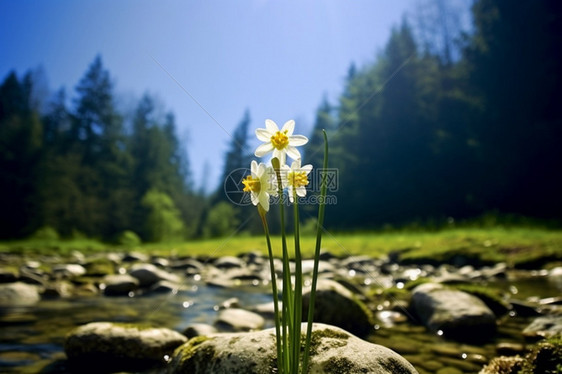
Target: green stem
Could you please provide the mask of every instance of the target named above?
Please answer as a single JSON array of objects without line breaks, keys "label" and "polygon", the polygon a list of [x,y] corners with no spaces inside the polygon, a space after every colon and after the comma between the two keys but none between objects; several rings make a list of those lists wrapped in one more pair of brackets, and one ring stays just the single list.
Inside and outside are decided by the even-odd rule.
[{"label": "green stem", "polygon": [[284,365],[286,374],[291,373],[291,361],[292,357],[289,340],[292,333],[294,322],[293,309],[294,311],[293,300],[289,256],[287,248],[285,225],[285,220],[283,198],[283,188],[279,160],[276,158],[272,158],[272,165],[276,173],[278,184],[278,191],[281,203],[280,206],[280,220],[283,260],[283,292],[282,297],[283,303],[282,324]]},{"label": "green stem", "polygon": [[258,209],[262,222],[266,238],[267,245],[268,249],[269,261],[271,277],[273,297],[274,303],[274,314],[276,334],[277,361],[278,369],[281,374],[283,373],[282,358],[281,342],[280,325],[280,321],[278,293],[275,269],[274,266],[274,259],[272,250],[270,237],[268,225],[267,220],[265,214],[266,213],[260,205]]},{"label": "green stem", "polygon": [[294,316],[295,320],[292,340],[294,356],[294,364],[293,362],[294,373],[298,373],[298,370],[300,361],[301,335],[302,309],[302,260],[300,246],[300,227],[299,220],[298,197],[295,190],[294,191],[293,198],[295,234],[294,238],[295,242],[295,262],[296,266],[295,273],[294,309]]},{"label": "green stem", "polygon": [[326,131],[323,129],[324,145],[323,176],[322,176],[320,197],[318,214],[316,242],[314,258],[314,264],[311,289],[310,293],[308,313],[306,338],[303,361],[303,373],[307,373],[308,369],[309,353],[312,332],[312,328],[314,313],[316,288],[317,284],[319,260],[323,227],[325,207],[325,199],[327,191],[327,176],[326,172],[328,167],[328,141]]}]

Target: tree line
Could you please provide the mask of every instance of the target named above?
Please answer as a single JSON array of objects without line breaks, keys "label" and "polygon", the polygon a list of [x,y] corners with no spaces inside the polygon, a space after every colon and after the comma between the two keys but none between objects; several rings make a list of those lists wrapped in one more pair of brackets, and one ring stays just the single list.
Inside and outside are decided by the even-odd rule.
[{"label": "tree line", "polygon": [[[523,1],[515,5],[507,0],[475,0],[471,8],[472,30],[459,30],[454,13],[443,0],[431,0],[425,9],[393,29],[389,39],[374,61],[359,67],[350,65],[341,95],[335,102],[322,99],[302,162],[320,166],[322,157],[321,129],[327,129],[330,141],[330,166],[337,171],[337,184],[330,192],[338,201],[327,208],[326,226],[338,230],[370,229],[413,222],[442,222],[475,217],[490,211],[560,221],[562,181],[560,175],[562,156],[562,39],[558,31],[562,23],[562,7],[555,1]],[[0,238],[25,237],[47,226],[64,237],[89,236],[113,241],[137,235],[143,242],[228,235],[237,231],[260,232],[260,224],[254,207],[234,205],[226,192],[236,190],[241,176],[230,177],[233,170],[248,167],[252,154],[249,129],[262,126],[261,118],[254,126],[247,110],[235,130],[227,152],[220,187],[208,197],[191,186],[185,146],[177,138],[173,113],[163,114],[153,98],[146,94],[139,102],[133,114],[126,116],[116,108],[111,78],[98,56],[78,84],[70,108],[64,90],[59,91],[45,108],[40,108],[36,95],[37,85],[31,73],[21,78],[11,72],[0,86]],[[305,207],[302,216],[313,227],[314,207]],[[270,214],[274,231],[277,213]]]},{"label": "tree line", "polygon": [[77,85],[71,108],[68,107],[65,91],[60,89],[42,112],[36,96],[32,72],[20,79],[12,71],[0,86],[0,160],[0,238],[25,237],[44,227],[64,237],[92,237],[115,241],[128,239],[149,241],[176,240],[196,235],[203,205],[189,185],[189,166],[184,147],[177,139],[175,119],[172,113],[161,114],[155,100],[148,95],[143,96],[132,115],[127,118],[117,110],[111,78],[98,55]]}]

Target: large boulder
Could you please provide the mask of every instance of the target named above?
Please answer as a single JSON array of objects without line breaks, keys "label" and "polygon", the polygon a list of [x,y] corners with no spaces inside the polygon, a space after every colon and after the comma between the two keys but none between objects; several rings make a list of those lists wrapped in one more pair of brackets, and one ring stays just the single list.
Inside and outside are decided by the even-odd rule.
[{"label": "large boulder", "polygon": [[126,371],[133,371],[164,364],[166,363],[166,355],[170,356],[173,350],[188,340],[185,336],[173,330],[139,325],[105,322],[93,322],[79,327],[69,333],[66,337],[64,348],[71,365],[81,372]]},{"label": "large boulder", "polygon": [[[257,332],[229,334],[221,334],[205,337],[201,336],[193,339],[176,349],[168,369],[168,374],[190,373],[229,374],[236,373],[259,374],[276,372],[277,365],[275,335],[274,328]],[[321,324],[314,324],[310,356],[309,373],[344,374],[352,373],[397,374],[417,373],[414,367],[402,357],[390,349],[364,341],[337,327]],[[306,329],[306,324],[302,324],[303,334]]]},{"label": "large boulder", "polygon": [[[363,337],[373,331],[373,315],[363,302],[347,288],[335,281],[327,279],[319,279],[317,284],[316,293],[314,315],[314,322],[324,323],[342,328],[356,335]],[[303,321],[306,321],[308,314],[308,307],[310,299],[310,290],[303,295]]]},{"label": "large boulder", "polygon": [[446,337],[458,340],[469,341],[481,341],[489,338],[496,332],[496,321],[494,313],[478,298],[465,292],[447,288],[439,284],[427,283],[414,288],[410,304],[422,323],[431,331],[442,334]]},{"label": "large boulder", "polygon": [[32,305],[39,301],[40,297],[37,286],[28,284],[21,282],[10,283],[0,284],[0,306],[27,306]]}]

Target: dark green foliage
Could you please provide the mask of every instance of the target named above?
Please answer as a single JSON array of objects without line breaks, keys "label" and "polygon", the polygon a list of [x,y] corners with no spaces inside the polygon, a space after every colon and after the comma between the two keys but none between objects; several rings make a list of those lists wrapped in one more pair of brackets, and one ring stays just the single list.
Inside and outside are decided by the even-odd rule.
[{"label": "dark green foliage", "polygon": [[211,208],[207,214],[203,229],[203,237],[209,238],[227,236],[235,232],[239,224],[238,218],[236,216],[236,208],[231,202],[220,202]]},{"label": "dark green foliage", "polygon": [[150,96],[143,97],[135,114],[131,131],[125,132],[125,118],[115,107],[112,80],[98,55],[77,86],[72,108],[68,108],[64,89],[57,92],[43,114],[37,100],[32,75],[28,74],[21,80],[13,73],[9,74],[0,87],[0,219],[0,238],[15,238],[28,235],[42,227],[48,227],[66,237],[73,237],[77,234],[113,241],[120,240],[119,233],[133,230],[146,240],[182,239],[195,233],[203,205],[189,187],[187,161],[184,150],[176,136],[174,116],[170,114],[158,119],[154,114],[155,107]]},{"label": "dark green foliage", "polygon": [[[363,229],[415,222],[445,222],[446,218],[468,219],[492,210],[502,214],[515,214],[546,219],[558,219],[562,206],[562,178],[558,176],[562,158],[562,148],[558,144],[562,136],[562,87],[562,37],[556,31],[562,22],[562,7],[554,2],[526,2],[516,7],[506,0],[479,0],[473,6],[474,31],[456,37],[461,40],[458,59],[448,51],[423,45],[423,53],[408,22],[394,29],[386,46],[373,64],[351,70],[335,116],[338,122],[337,129],[332,135],[331,160],[340,173],[336,205],[328,207],[328,227]],[[325,115],[319,112],[317,122]]]}]

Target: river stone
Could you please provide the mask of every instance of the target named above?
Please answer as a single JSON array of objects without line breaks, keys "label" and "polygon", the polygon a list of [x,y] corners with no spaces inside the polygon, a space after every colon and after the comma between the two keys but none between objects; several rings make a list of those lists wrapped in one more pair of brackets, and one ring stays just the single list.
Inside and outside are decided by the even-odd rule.
[{"label": "river stone", "polygon": [[55,276],[56,277],[69,278],[73,278],[81,276],[86,274],[86,269],[84,266],[77,264],[61,264],[53,267],[52,271]]},{"label": "river stone", "polygon": [[239,258],[231,256],[225,256],[219,258],[214,262],[214,266],[220,269],[242,268],[246,266],[245,262]]},{"label": "river stone", "polygon": [[[335,281],[327,279],[319,279],[317,284],[314,314],[313,321],[333,325],[344,329],[349,332],[362,337],[367,335],[373,331],[374,322],[372,313],[358,297],[342,285]],[[303,320],[307,319],[310,294],[310,290],[303,294]]]},{"label": "river stone", "polygon": [[185,336],[175,331],[164,328],[156,328],[140,325],[105,322],[95,322],[78,327],[67,335],[64,344],[65,352],[71,364],[82,371],[94,372],[107,371],[132,371],[144,369],[148,367],[164,364],[166,360],[166,355],[170,355],[174,349],[187,341]]},{"label": "river stone", "polygon": [[523,330],[523,335],[528,338],[548,338],[556,336],[562,336],[562,315],[550,315],[536,318],[534,321]]},{"label": "river stone", "polygon": [[189,338],[193,338],[199,336],[203,336],[217,334],[218,330],[213,326],[208,324],[200,323],[196,323],[190,325],[183,330],[183,335]]},{"label": "river stone", "polygon": [[34,304],[40,300],[40,295],[36,286],[20,282],[10,283],[0,284],[0,306],[26,306]]},{"label": "river stone", "polygon": [[12,283],[17,281],[18,280],[18,276],[17,272],[13,269],[4,269],[0,268],[0,283]]},{"label": "river stone", "polygon": [[138,279],[141,287],[149,287],[160,281],[164,280],[176,283],[180,283],[180,279],[176,275],[167,272],[158,268],[154,264],[139,264],[133,265],[129,272],[130,275]]},{"label": "river stone", "polygon": [[131,275],[125,274],[118,275],[109,275],[105,276],[102,280],[104,294],[108,296],[125,296],[134,291],[139,287],[139,280]]},{"label": "river stone", "polygon": [[[176,349],[168,369],[168,374],[190,373],[229,374],[236,373],[259,374],[276,372],[277,361],[276,357],[275,328],[261,331],[248,333],[222,334],[205,337],[197,337]],[[310,358],[309,373],[344,374],[353,373],[400,374],[417,373],[414,367],[402,357],[393,351],[385,347],[364,341],[339,328],[323,324],[314,324]],[[302,324],[302,332],[306,332],[306,324]]]},{"label": "river stone", "polygon": [[427,283],[419,286],[414,289],[411,300],[412,308],[417,314],[423,324],[433,332],[442,332],[446,337],[466,341],[476,341],[488,339],[495,333],[496,327],[495,315],[480,299],[465,292],[446,288],[438,284]]},{"label": "river stone", "polygon": [[524,358],[517,356],[513,356],[509,357],[505,356],[498,356],[500,357],[493,358],[488,365],[484,366],[482,370],[478,374],[494,374],[503,373],[507,374],[514,373],[519,373],[525,365],[526,361]]},{"label": "river stone", "polygon": [[215,322],[215,326],[220,330],[232,332],[250,331],[263,328],[265,322],[264,318],[257,314],[246,310],[233,308],[234,309],[227,309],[221,310],[217,321]]}]

